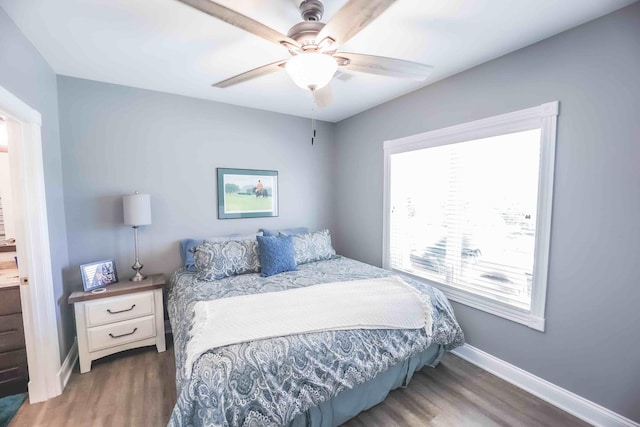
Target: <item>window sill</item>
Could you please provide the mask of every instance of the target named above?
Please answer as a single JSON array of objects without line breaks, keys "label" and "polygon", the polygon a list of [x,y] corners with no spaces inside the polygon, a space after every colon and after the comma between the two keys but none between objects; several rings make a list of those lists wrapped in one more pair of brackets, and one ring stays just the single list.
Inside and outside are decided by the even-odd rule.
[{"label": "window sill", "polygon": [[404,275],[405,275],[439,289],[449,300],[465,305],[514,322],[522,324],[540,332],[544,332],[545,328],[545,319],[542,317],[534,316],[530,312],[514,307],[459,289],[444,285],[440,283],[400,270],[391,270]]}]

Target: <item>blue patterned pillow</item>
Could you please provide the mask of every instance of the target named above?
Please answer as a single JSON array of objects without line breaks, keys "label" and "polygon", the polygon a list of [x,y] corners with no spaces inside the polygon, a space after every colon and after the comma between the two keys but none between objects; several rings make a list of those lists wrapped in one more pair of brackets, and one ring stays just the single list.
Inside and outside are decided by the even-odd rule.
[{"label": "blue patterned pillow", "polygon": [[258,245],[255,239],[249,240],[230,240],[214,242],[206,240],[196,247],[194,257],[198,280],[210,281],[217,280],[234,275],[259,272],[260,270],[260,265],[258,253]]},{"label": "blue patterned pillow", "polygon": [[299,234],[292,236],[293,241],[295,261],[298,265],[316,261],[331,259],[337,257],[336,252],[332,246],[331,241],[330,231],[326,229],[316,232],[303,234]]},{"label": "blue patterned pillow", "polygon": [[184,268],[189,271],[196,272],[194,256],[196,247],[202,243],[205,239],[211,242],[217,242],[231,240],[246,240],[253,239],[254,236],[263,234],[260,231],[258,234],[254,234],[242,236],[238,233],[231,234],[226,236],[218,237],[212,237],[204,239],[185,239],[181,240],[180,245],[181,255]]},{"label": "blue patterned pillow", "polygon": [[309,232],[308,227],[295,227],[297,228],[281,229],[282,230],[262,229],[262,231],[264,236],[268,236],[291,235],[307,233]]},{"label": "blue patterned pillow", "polygon": [[294,251],[293,240],[291,236],[258,236],[257,239],[259,250],[259,255],[261,267],[261,276],[266,277],[288,271],[292,271],[296,270],[297,266],[294,255]]}]

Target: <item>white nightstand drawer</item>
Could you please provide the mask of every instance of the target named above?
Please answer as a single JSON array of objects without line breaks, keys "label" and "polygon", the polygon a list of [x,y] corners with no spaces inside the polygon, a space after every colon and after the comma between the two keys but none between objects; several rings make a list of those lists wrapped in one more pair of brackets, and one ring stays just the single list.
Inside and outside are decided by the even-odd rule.
[{"label": "white nightstand drawer", "polygon": [[88,343],[89,351],[91,352],[153,337],[156,337],[155,322],[155,316],[149,316],[147,317],[134,319],[98,327],[88,329]]},{"label": "white nightstand drawer", "polygon": [[91,327],[108,324],[134,318],[146,316],[150,315],[154,313],[154,295],[152,291],[142,293],[120,296],[88,303],[86,305],[87,326]]}]

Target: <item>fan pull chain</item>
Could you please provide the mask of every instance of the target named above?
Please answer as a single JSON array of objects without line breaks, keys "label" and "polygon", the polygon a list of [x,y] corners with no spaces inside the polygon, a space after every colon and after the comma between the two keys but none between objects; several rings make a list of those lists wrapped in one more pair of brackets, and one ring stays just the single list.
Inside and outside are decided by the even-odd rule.
[{"label": "fan pull chain", "polygon": [[316,135],[316,126],[315,111],[316,103],[314,98],[312,95],[311,114],[311,145],[313,146],[315,141]]},{"label": "fan pull chain", "polygon": [[312,147],[314,145],[314,141],[316,137],[316,119],[314,118],[311,119],[312,131],[311,143]]}]

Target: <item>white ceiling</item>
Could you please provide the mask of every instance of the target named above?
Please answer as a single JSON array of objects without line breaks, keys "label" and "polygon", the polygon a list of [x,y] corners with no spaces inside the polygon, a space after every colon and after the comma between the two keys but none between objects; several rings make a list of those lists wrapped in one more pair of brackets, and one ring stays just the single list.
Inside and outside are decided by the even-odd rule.
[{"label": "white ceiling", "polygon": [[[57,74],[160,91],[335,122],[456,73],[505,54],[630,4],[635,0],[400,0],[341,48],[345,51],[393,57],[432,65],[435,69],[427,80],[419,82],[352,72],[349,81],[336,80],[333,84],[334,102],[330,107],[320,110],[314,109],[310,94],[294,85],[286,73],[282,71],[225,89],[213,88],[211,84],[256,67],[288,57],[286,50],[202,13],[175,0],[0,0],[0,5],[41,53]],[[301,20],[297,10],[298,0],[218,0],[218,2],[286,34],[290,27]],[[344,4],[346,0],[325,0],[324,23]]]}]

